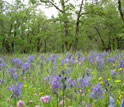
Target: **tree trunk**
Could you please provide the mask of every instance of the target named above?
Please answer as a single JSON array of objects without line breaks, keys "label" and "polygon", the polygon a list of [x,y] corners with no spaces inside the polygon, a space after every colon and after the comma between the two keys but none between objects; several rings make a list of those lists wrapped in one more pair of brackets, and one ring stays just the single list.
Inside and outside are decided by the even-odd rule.
[{"label": "tree trunk", "polygon": [[37,53],[39,53],[41,48],[41,42],[40,38],[38,38],[37,45]]},{"label": "tree trunk", "polygon": [[76,51],[77,50],[78,40],[79,28],[80,20],[82,8],[84,0],[81,1],[80,9],[77,16],[76,25],[75,33],[75,37],[74,50]]},{"label": "tree trunk", "polygon": [[13,27],[11,22],[10,28],[8,34],[8,38],[6,38],[5,43],[5,47],[7,51],[7,53],[11,53],[11,48],[10,50],[11,45],[8,41],[8,39],[11,35],[12,29]]},{"label": "tree trunk", "polygon": [[8,54],[11,52],[10,47],[8,40],[6,40],[5,43],[5,47],[7,51]]},{"label": "tree trunk", "polygon": [[121,0],[118,0],[118,9],[123,22],[124,25],[124,14],[122,10],[121,4]]},{"label": "tree trunk", "polygon": [[[11,46],[12,48],[11,53],[14,53],[15,49],[14,51],[15,45],[15,41],[13,39]],[[16,30],[14,33],[14,39],[16,36]]]},{"label": "tree trunk", "polygon": [[67,23],[68,22],[64,21],[64,37],[65,35],[64,39],[65,37],[64,42],[65,50],[68,51],[69,51],[68,46],[68,41],[66,39],[68,35],[67,27]]},{"label": "tree trunk", "polygon": [[65,10],[66,12],[65,7],[65,2],[66,1],[62,0],[61,1],[62,10],[53,2],[49,0],[48,2],[53,6],[60,12],[63,14],[63,18],[64,28],[64,39],[65,37],[64,42],[64,47],[66,51],[69,51],[68,45],[68,41],[66,39],[68,35],[67,21],[67,18],[65,18],[66,14]]},{"label": "tree trunk", "polygon": [[2,43],[2,52],[4,55],[5,51],[5,38],[3,38]]},{"label": "tree trunk", "polygon": [[64,39],[65,37],[64,42],[65,50],[68,51],[69,51],[68,45],[68,41],[66,39],[68,35],[67,21],[67,19],[65,9],[65,4],[64,0],[61,1],[62,9],[63,12],[61,13],[63,14],[64,28],[64,37],[65,35]]},{"label": "tree trunk", "polygon": [[64,44],[62,44],[62,48],[61,46],[62,49],[63,54],[64,52]]},{"label": "tree trunk", "polygon": [[47,40],[45,38],[44,43],[44,51],[46,54],[47,50]]}]

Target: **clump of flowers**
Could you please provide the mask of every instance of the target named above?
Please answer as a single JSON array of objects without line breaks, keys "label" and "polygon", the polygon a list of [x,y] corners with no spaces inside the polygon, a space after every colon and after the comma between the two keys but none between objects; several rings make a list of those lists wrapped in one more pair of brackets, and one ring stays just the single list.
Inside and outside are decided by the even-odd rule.
[{"label": "clump of flowers", "polygon": [[102,96],[103,90],[99,84],[99,82],[96,82],[98,83],[94,85],[96,86],[90,88],[94,91],[93,92],[91,95],[93,97],[97,100],[98,98],[102,98]]},{"label": "clump of flowers", "polygon": [[20,101],[22,100],[18,101],[17,106],[18,107],[24,107],[24,101]]},{"label": "clump of flowers", "polygon": [[59,105],[63,105],[64,104],[64,100],[61,100],[59,104]]},{"label": "clump of flowers", "polygon": [[46,96],[48,95],[45,96],[40,98],[40,101],[44,103],[48,103],[50,100],[51,99],[50,96]]},{"label": "clump of flowers", "polygon": [[17,96],[18,98],[21,92],[21,88],[23,88],[23,87],[19,81],[17,84],[17,86],[11,84],[10,86],[11,87],[7,89],[13,92],[12,93],[11,97],[16,97]]},{"label": "clump of flowers", "polygon": [[18,78],[18,76],[15,68],[9,68],[8,72],[9,72],[12,79],[14,78]]}]

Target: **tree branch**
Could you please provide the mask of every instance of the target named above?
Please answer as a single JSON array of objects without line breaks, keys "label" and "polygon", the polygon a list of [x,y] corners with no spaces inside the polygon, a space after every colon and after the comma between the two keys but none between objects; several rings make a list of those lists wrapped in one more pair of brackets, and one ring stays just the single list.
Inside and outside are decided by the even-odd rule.
[{"label": "tree branch", "polygon": [[79,19],[81,17],[81,13],[84,0],[81,1],[80,9],[78,15]]},{"label": "tree branch", "polygon": [[99,28],[95,27],[94,28],[98,34],[98,36],[99,36],[104,47],[105,49],[105,44],[103,39],[102,38],[101,34],[98,29]]},{"label": "tree branch", "polygon": [[76,36],[78,36],[79,28],[79,22],[81,15],[81,14],[83,3],[84,0],[82,0],[81,3],[79,11],[77,16],[76,25]]},{"label": "tree branch", "polygon": [[58,10],[62,13],[63,13],[63,11],[51,1],[49,0],[48,2],[52,5]]},{"label": "tree branch", "polygon": [[82,8],[84,0],[82,0],[81,3],[79,11],[77,15],[76,25],[75,34],[75,45],[74,43],[75,50],[76,52],[78,41],[79,28],[80,20]]},{"label": "tree branch", "polygon": [[65,3],[66,3],[70,0],[66,0]]}]

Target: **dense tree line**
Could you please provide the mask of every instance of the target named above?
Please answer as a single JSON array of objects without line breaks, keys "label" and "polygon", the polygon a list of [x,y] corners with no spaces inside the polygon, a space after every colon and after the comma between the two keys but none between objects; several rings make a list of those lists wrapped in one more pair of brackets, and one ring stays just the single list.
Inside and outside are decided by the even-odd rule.
[{"label": "dense tree line", "polygon": [[[17,53],[44,52],[55,52],[76,51],[80,50],[84,51],[93,49],[98,50],[108,50],[123,49],[124,47],[124,1],[120,0],[112,1],[114,0],[89,0],[91,1],[83,0],[77,0],[72,3],[72,0],[29,0],[29,4],[25,4],[20,0],[16,0],[14,4],[10,4],[3,0],[1,0],[0,3],[0,53]],[[37,6],[41,6],[44,5],[56,8],[58,12],[58,16],[54,17],[48,18],[43,14],[42,10],[38,10]]]}]

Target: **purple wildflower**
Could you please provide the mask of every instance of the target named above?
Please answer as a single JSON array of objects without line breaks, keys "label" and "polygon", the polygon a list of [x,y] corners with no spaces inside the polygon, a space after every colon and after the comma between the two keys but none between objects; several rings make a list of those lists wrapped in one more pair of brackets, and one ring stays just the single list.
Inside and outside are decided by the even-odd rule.
[{"label": "purple wildflower", "polygon": [[96,82],[98,83],[94,85],[96,86],[90,88],[94,91],[93,92],[91,95],[93,97],[97,100],[98,98],[102,98],[101,95],[102,97],[103,90],[99,84],[99,82]]},{"label": "purple wildflower", "polygon": [[12,95],[11,97],[13,97],[13,96],[16,97],[17,96],[18,97],[21,92],[21,88],[23,88],[23,87],[19,81],[15,87],[15,83],[13,86],[11,83],[10,88],[7,89],[12,91]]},{"label": "purple wildflower", "polygon": [[16,72],[15,68],[9,68],[8,72],[10,72],[10,76],[13,78],[18,78],[18,76]]},{"label": "purple wildflower", "polygon": [[119,107],[124,107],[124,99],[122,99],[121,106]]}]

